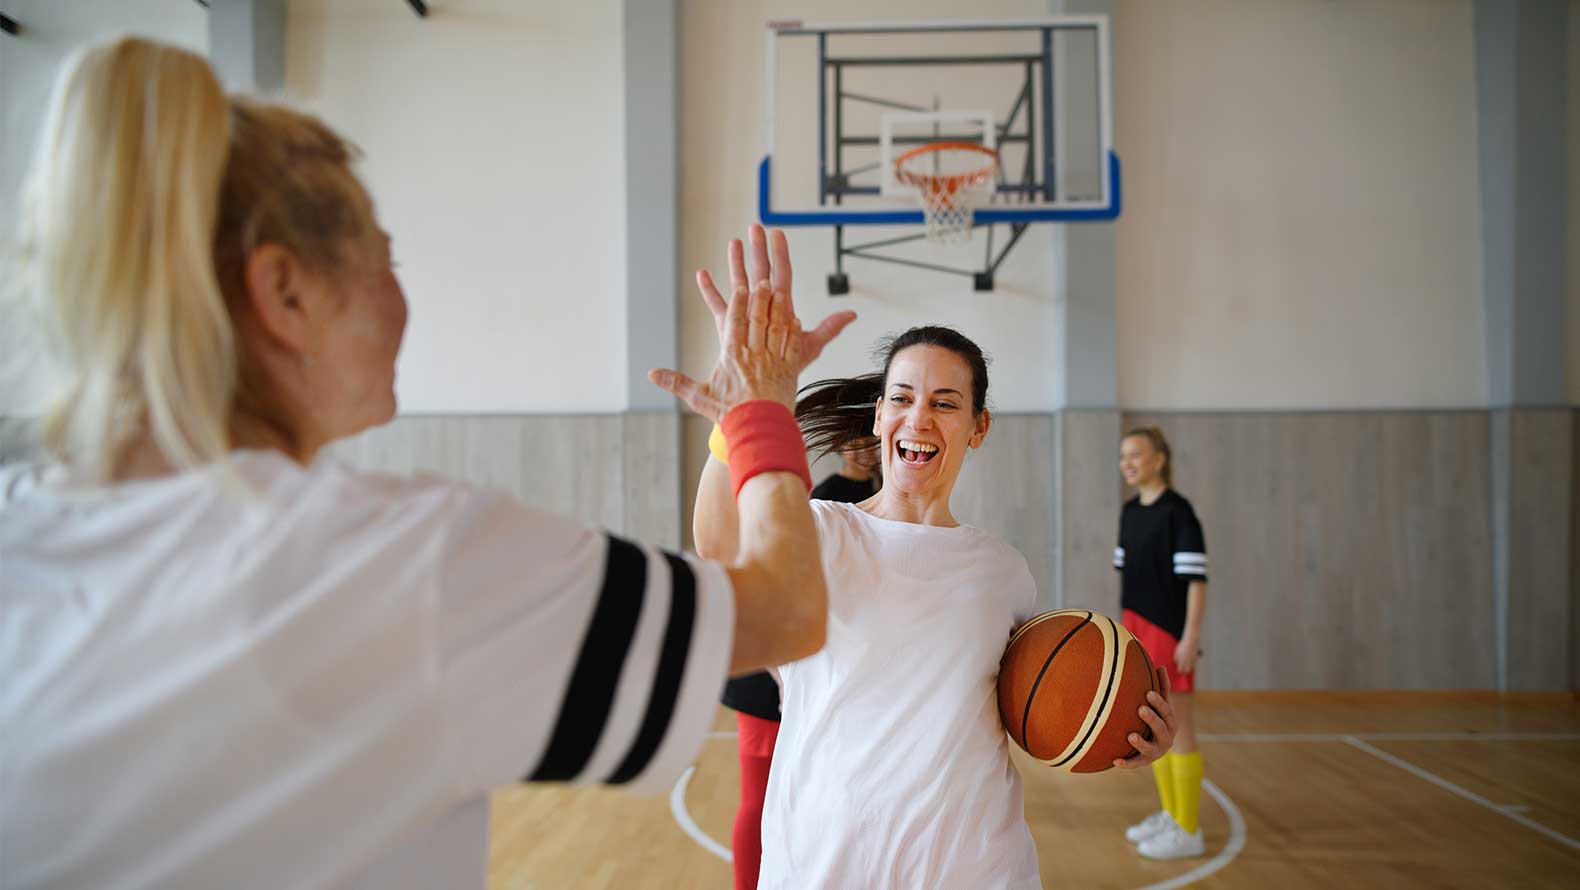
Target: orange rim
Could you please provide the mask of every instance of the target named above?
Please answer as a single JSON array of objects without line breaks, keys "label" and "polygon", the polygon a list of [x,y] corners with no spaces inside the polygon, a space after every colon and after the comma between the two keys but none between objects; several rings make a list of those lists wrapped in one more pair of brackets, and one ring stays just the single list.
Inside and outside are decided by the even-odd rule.
[{"label": "orange rim", "polygon": [[[997,151],[976,143],[948,141],[926,144],[905,152],[895,159],[896,176],[902,183],[926,188],[933,193],[945,192],[953,194],[964,184],[979,184],[991,176],[997,167],[999,156]],[[904,169],[905,163],[925,154],[949,150],[978,152],[989,159],[985,166],[965,173],[949,174],[915,173]]]}]

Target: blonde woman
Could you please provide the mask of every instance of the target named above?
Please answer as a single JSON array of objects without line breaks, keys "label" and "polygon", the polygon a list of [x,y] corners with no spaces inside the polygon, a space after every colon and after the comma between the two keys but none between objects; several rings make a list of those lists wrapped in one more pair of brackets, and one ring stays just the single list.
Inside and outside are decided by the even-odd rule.
[{"label": "blonde woman", "polygon": [[1163,808],[1127,830],[1126,836],[1146,858],[1177,859],[1203,855],[1205,848],[1198,820],[1203,764],[1196,743],[1193,700],[1194,678],[1206,608],[1207,562],[1203,530],[1190,502],[1173,489],[1171,448],[1162,431],[1154,426],[1130,430],[1121,441],[1120,469],[1126,483],[1138,493],[1123,505],[1114,565],[1121,572],[1123,623],[1145,647],[1155,664],[1167,672],[1179,726],[1174,750],[1152,765]]},{"label": "blonde woman", "polygon": [[724,676],[816,652],[827,615],[799,434],[791,414],[797,375],[848,317],[802,335],[786,296],[762,287],[732,295],[718,365],[705,383],[658,371],[654,378],[739,435],[755,458],[734,476],[743,550],[726,566],[659,552],[457,483],[369,476],[320,455],[326,444],[392,418],[394,366],[407,309],[371,199],[350,169],[351,149],[321,122],[286,109],[227,99],[204,60],[181,50],[130,38],[81,53],[63,72],[28,189],[23,229],[30,283],[65,375],[61,396],[43,428],[52,464],[0,470],[0,854],[6,887],[460,888],[484,886],[488,789],[525,778],[663,787],[692,758],[711,723]]}]

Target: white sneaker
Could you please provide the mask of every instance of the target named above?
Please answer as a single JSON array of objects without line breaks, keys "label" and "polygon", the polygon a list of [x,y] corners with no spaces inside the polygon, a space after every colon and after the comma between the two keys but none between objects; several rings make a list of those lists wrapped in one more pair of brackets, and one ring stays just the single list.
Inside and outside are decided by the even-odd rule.
[{"label": "white sneaker", "polygon": [[1200,829],[1193,833],[1186,833],[1171,817],[1162,830],[1140,842],[1138,852],[1147,858],[1159,860],[1167,860],[1198,857],[1203,855],[1205,851],[1204,841]]},{"label": "white sneaker", "polygon": [[1172,818],[1165,810],[1160,810],[1151,814],[1140,822],[1127,828],[1125,834],[1126,840],[1133,844],[1139,844],[1163,830],[1167,824],[1173,824]]}]

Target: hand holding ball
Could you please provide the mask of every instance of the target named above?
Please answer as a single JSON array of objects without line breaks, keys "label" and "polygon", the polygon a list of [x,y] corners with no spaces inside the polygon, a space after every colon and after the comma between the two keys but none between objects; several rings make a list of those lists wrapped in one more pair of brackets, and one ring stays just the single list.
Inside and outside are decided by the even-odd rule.
[{"label": "hand holding ball", "polygon": [[1035,616],[1014,633],[1002,661],[998,682],[999,711],[1006,730],[1017,745],[1038,761],[1073,773],[1099,772],[1116,765],[1129,768],[1145,765],[1165,754],[1173,740],[1173,712],[1167,701],[1167,679],[1135,638],[1112,618],[1086,610],[1058,610]]}]

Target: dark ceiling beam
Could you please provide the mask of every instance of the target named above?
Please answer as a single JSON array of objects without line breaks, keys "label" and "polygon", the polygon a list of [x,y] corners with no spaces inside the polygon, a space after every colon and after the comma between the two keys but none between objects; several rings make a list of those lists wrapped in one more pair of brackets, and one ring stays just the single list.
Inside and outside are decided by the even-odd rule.
[{"label": "dark ceiling beam", "polygon": [[20,26],[17,21],[6,15],[0,13],[0,31],[13,35],[19,35],[21,30]]},{"label": "dark ceiling beam", "polygon": [[428,14],[428,9],[425,0],[406,0],[418,17],[426,17]]}]

